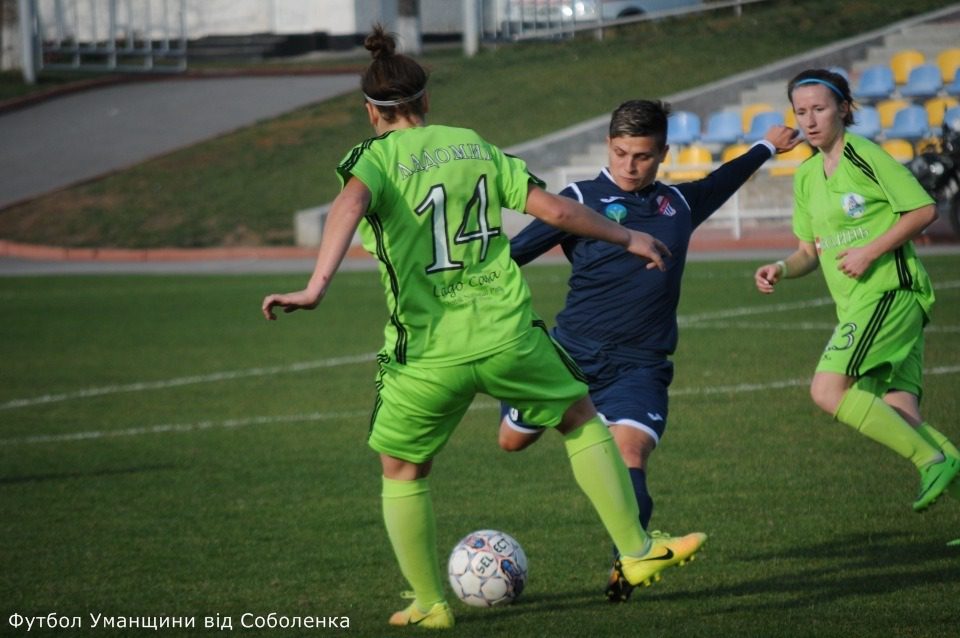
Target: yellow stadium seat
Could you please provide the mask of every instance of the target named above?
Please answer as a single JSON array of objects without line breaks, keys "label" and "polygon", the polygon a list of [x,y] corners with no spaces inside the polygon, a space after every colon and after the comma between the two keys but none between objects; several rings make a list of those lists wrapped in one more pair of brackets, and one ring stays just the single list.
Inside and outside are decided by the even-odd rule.
[{"label": "yellow stadium seat", "polygon": [[942,125],[945,112],[952,107],[958,106],[960,102],[957,98],[946,96],[940,96],[929,99],[924,103],[924,107],[927,113],[930,126],[933,128],[938,128]]},{"label": "yellow stadium seat", "polygon": [[784,122],[786,126],[793,128],[797,128],[797,124],[796,115],[792,106],[788,106],[784,111]]},{"label": "yellow stadium seat", "polygon": [[895,81],[897,85],[902,85],[906,83],[910,72],[914,67],[924,64],[926,60],[924,54],[919,51],[912,49],[906,49],[897,52],[891,57],[890,66],[893,72]]},{"label": "yellow stadium seat", "polygon": [[804,161],[813,155],[813,150],[806,142],[802,142],[793,149],[784,153],[775,156],[769,165],[769,171],[771,176],[788,176],[794,174],[798,166]]},{"label": "yellow stadium seat", "polygon": [[721,153],[721,162],[725,163],[732,160],[748,151],[753,146],[745,143],[737,143],[726,146]]},{"label": "yellow stadium seat", "polygon": [[960,66],[960,48],[949,48],[940,52],[936,58],[936,65],[940,68],[942,80],[945,84],[953,81],[957,70]]},{"label": "yellow stadium seat", "polygon": [[668,170],[669,179],[676,181],[689,181],[704,178],[712,169],[713,157],[708,148],[698,145],[691,145],[684,148],[678,153],[675,163]]},{"label": "yellow stadium seat", "polygon": [[774,107],[767,103],[754,103],[746,105],[742,108],[741,112],[743,131],[749,131],[754,117],[757,114],[762,112],[775,111]]},{"label": "yellow stadium seat", "polygon": [[889,139],[881,143],[882,148],[894,158],[902,163],[910,161],[915,155],[914,146],[909,142],[902,139]]},{"label": "yellow stadium seat", "polygon": [[670,147],[667,152],[664,159],[658,167],[657,178],[661,179],[665,179],[670,169],[673,165],[673,147]]},{"label": "yellow stadium seat", "polygon": [[938,137],[929,137],[917,141],[915,145],[915,150],[917,155],[927,152],[939,153],[942,149],[942,140]]},{"label": "yellow stadium seat", "polygon": [[895,114],[905,107],[910,105],[911,103],[905,100],[897,98],[882,100],[875,105],[880,117],[881,128],[892,128]]}]

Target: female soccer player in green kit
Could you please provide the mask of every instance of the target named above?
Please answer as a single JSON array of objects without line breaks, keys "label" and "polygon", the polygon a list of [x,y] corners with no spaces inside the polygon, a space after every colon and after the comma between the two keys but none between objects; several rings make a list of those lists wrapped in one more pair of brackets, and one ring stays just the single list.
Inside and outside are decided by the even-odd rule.
[{"label": "female soccer player in green kit", "polygon": [[377,397],[370,425],[369,445],[380,454],[383,472],[382,503],[386,529],[401,570],[414,592],[414,602],[391,616],[389,624],[452,628],[455,620],[445,598],[436,545],[434,517],[428,479],[435,455],[441,450],[479,391],[508,402],[562,433],[574,476],[624,557],[622,571],[631,584],[650,584],[665,567],[683,564],[697,552],[707,537],[699,532],[676,538],[650,538],[641,527],[629,476],[616,447],[588,397],[582,374],[550,337],[532,309],[529,290],[510,254],[509,240],[501,229],[501,207],[524,211],[573,233],[619,244],[661,270],[670,251],[650,235],[629,230],[568,199],[546,193],[521,160],[509,156],[468,129],[425,124],[427,72],[412,58],[395,53],[395,40],[378,25],[364,42],[374,59],[362,78],[365,106],[376,136],[352,148],[336,171],[344,187],[330,208],[313,274],[304,290],[266,296],[261,306],[265,318],[274,320],[276,307],[288,312],[318,306],[359,225],[365,248],[377,258],[389,312],[385,346],[378,356]]},{"label": "female soccer player in green kit", "polygon": [[795,176],[793,229],[800,242],[797,250],[786,259],[759,267],[754,275],[758,291],[769,294],[782,279],[805,276],[820,265],[837,310],[838,324],[820,359],[810,388],[813,401],[836,419],[910,460],[920,471],[921,487],[912,509],[923,512],[948,488],[960,497],[960,482],[951,486],[960,469],[960,453],[947,437],[923,420],[919,407],[922,388],[924,329],[935,298],[931,282],[910,241],[937,218],[933,202],[908,170],[871,141],[845,130],[853,121],[853,102],[848,83],[841,75],[817,68],[799,73],[787,87],[800,129],[809,143],[819,151],[799,168]]}]

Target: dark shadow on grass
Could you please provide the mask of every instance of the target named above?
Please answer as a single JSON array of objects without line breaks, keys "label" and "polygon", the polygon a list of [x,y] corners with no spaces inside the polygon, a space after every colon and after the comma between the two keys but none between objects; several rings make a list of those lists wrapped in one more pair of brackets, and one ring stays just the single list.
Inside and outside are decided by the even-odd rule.
[{"label": "dark shadow on grass", "polygon": [[129,468],[105,469],[82,472],[68,472],[6,477],[0,476],[0,486],[25,484],[77,479],[108,477],[113,476],[132,475],[171,470],[176,469],[176,465],[170,464],[164,465],[148,465]]},{"label": "dark shadow on grass", "polygon": [[[711,615],[750,611],[773,611],[794,608],[806,609],[819,604],[827,604],[844,599],[887,594],[939,584],[960,582],[960,552],[945,546],[942,540],[917,541],[908,533],[865,534],[849,535],[780,552],[759,554],[743,557],[744,562],[777,562],[776,573],[766,577],[733,582],[706,589],[649,596],[654,600],[693,600],[700,598],[714,602],[726,599],[730,604],[715,609]],[[785,562],[800,563],[800,567],[781,564]],[[731,569],[729,573],[735,576],[738,570]]]}]

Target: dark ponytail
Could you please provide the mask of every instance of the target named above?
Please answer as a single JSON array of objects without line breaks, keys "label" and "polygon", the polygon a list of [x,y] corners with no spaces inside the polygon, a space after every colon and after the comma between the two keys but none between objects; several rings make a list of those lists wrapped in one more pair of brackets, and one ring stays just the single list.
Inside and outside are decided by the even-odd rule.
[{"label": "dark ponytail", "polygon": [[397,42],[394,36],[386,32],[381,24],[376,24],[370,34],[365,38],[364,47],[370,52],[373,59],[362,77],[361,85],[365,98],[379,110],[383,118],[388,122],[394,122],[398,116],[408,117],[413,116],[422,118],[425,114],[424,94],[427,80],[427,72],[413,59],[405,55],[396,53]]}]

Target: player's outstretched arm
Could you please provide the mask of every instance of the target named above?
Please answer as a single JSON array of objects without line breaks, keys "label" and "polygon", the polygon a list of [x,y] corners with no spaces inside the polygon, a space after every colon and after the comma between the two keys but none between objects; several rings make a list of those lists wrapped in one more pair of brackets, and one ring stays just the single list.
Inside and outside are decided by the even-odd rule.
[{"label": "player's outstretched arm", "polygon": [[648,234],[630,230],[612,221],[574,200],[549,193],[536,186],[531,185],[528,192],[526,212],[549,224],[572,234],[609,242],[622,246],[633,254],[649,260],[648,268],[657,268],[665,271],[664,258],[671,256],[669,249],[659,240]]},{"label": "player's outstretched arm", "polygon": [[318,305],[349,247],[358,224],[366,212],[371,198],[370,190],[359,180],[352,177],[334,201],[328,214],[314,271],[306,287],[302,290],[288,293],[267,295],[262,302],[262,313],[267,320],[276,320],[275,308],[281,308],[287,313],[302,309],[313,309]]},{"label": "player's outstretched arm", "polygon": [[774,125],[769,128],[764,137],[764,139],[774,146],[777,154],[786,152],[796,147],[802,140],[797,130],[793,128],[783,125]]},{"label": "player's outstretched arm", "polygon": [[818,259],[815,244],[801,241],[797,250],[785,259],[760,266],[755,273],[755,284],[760,293],[769,294],[774,293],[774,288],[782,279],[802,277],[816,269],[818,265]]}]

